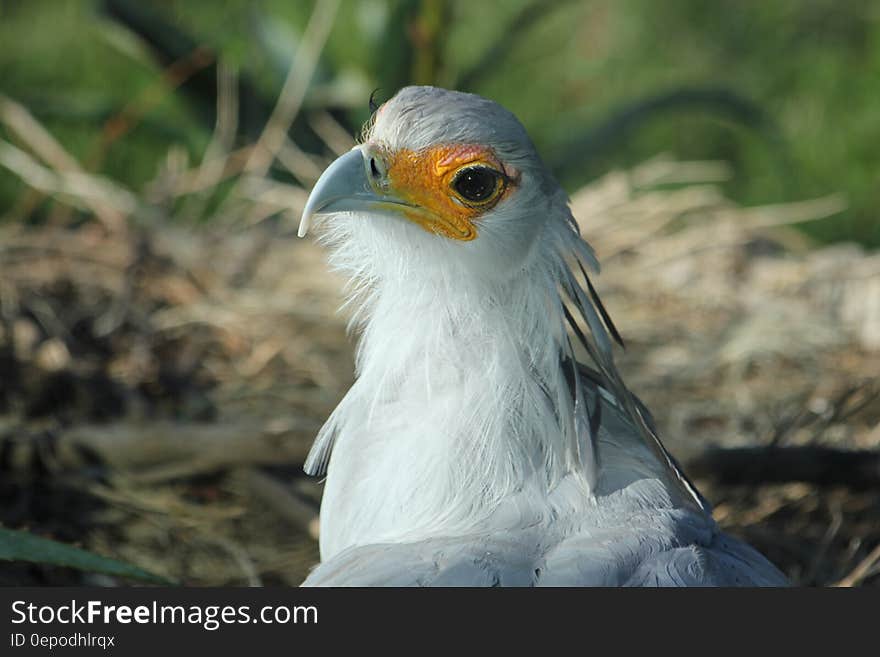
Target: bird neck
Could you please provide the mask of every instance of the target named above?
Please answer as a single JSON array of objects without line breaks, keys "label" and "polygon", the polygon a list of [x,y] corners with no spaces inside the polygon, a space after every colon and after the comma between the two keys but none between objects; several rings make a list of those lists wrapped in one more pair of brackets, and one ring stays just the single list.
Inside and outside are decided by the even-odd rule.
[{"label": "bird neck", "polygon": [[348,545],[389,540],[412,540],[438,532],[465,532],[485,520],[501,500],[528,487],[547,492],[572,468],[573,456],[561,434],[554,408],[555,400],[566,391],[559,355],[564,334],[561,311],[555,300],[555,282],[544,268],[535,266],[483,287],[461,285],[451,274],[427,284],[401,280],[378,282],[362,310],[362,333],[358,348],[356,383],[324,428],[336,435],[322,511],[322,555],[326,557]]}]

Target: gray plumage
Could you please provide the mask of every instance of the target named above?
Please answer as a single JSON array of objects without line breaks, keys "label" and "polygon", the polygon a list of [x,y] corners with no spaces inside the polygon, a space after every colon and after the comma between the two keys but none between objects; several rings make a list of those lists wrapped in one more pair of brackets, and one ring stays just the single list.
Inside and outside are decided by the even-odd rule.
[{"label": "gray plumage", "polygon": [[[695,586],[788,586],[785,576],[763,556],[748,545],[720,531],[711,517],[704,511],[676,504],[660,480],[633,475],[628,463],[617,466],[622,472],[606,472],[608,483],[597,491],[597,513],[579,526],[572,522],[556,525],[550,532],[541,522],[531,526],[518,517],[517,499],[509,500],[499,514],[512,516],[515,528],[461,536],[432,538],[422,541],[352,547],[314,569],[303,585],[307,586],[641,586],[664,587]],[[591,403],[600,400],[604,421],[599,430],[599,443],[614,453],[625,435],[635,442],[637,431],[591,377],[581,377]]]},{"label": "gray plumage", "polygon": [[[607,586],[781,586],[785,577],[755,550],[719,531],[704,499],[663,445],[646,407],[629,391],[614,362],[613,343],[623,341],[587,274],[600,268],[591,247],[582,239],[563,191],[546,169],[521,125],[510,112],[479,96],[426,87],[409,87],[379,108],[360,145],[333,163],[318,181],[304,211],[301,233],[319,216],[333,267],[352,278],[353,325],[360,333],[355,384],[322,428],[305,468],[310,474],[328,473],[321,515],[321,562],[304,585]],[[493,171],[507,184],[486,205],[470,207],[454,188],[455,174],[476,166]],[[469,217],[468,242],[440,229],[451,215]],[[577,363],[572,335],[591,360],[590,368]]]}]

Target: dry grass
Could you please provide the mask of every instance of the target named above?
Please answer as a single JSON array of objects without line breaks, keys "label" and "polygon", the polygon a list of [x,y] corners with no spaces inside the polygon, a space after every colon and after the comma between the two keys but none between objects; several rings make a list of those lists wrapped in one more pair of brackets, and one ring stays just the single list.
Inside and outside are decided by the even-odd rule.
[{"label": "dry grass", "polygon": [[[190,584],[298,584],[315,560],[320,484],[301,475],[300,465],[315,432],[352,380],[351,348],[338,307],[342,282],[327,273],[319,247],[293,238],[306,190],[267,178],[263,151],[231,148],[237,102],[222,92],[217,132],[202,162],[192,165],[175,152],[143,194],[128,190],[80,166],[14,101],[2,99],[0,118],[19,142],[0,142],[0,163],[29,185],[27,207],[44,194],[97,220],[76,225],[65,211],[40,228],[10,221],[0,227],[0,452],[2,523],[73,541]],[[724,200],[716,186],[728,173],[719,163],[677,163],[660,158],[631,172],[616,172],[573,195],[573,207],[606,267],[596,283],[629,346],[620,359],[631,386],[652,407],[669,447],[686,463],[696,463],[709,446],[823,446],[877,451],[880,446],[880,407],[875,379],[880,363],[880,257],[848,245],[812,249],[790,223],[834,215],[842,201],[832,197],[795,205],[742,209]],[[880,491],[846,486],[805,483],[720,482],[711,472],[698,471],[720,524],[754,543],[801,585],[880,584]],[[278,110],[279,123],[262,143],[271,157],[307,184],[323,166],[275,134],[299,107],[297,86]],[[78,575],[28,565],[0,570],[0,583],[81,583]],[[194,223],[221,180],[236,181],[208,225]],[[344,149],[338,128],[319,115],[325,133]]]}]

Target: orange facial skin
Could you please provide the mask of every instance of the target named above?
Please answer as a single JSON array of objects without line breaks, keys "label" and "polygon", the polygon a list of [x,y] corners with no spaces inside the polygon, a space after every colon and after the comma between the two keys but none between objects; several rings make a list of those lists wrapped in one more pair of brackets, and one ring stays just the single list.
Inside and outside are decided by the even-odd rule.
[{"label": "orange facial skin", "polygon": [[[382,153],[387,169],[387,180],[391,191],[408,205],[401,210],[406,217],[426,230],[460,241],[469,241],[476,238],[478,230],[475,221],[509,194],[517,179],[515,172],[506,171],[491,149],[482,145],[459,144],[446,144],[431,147],[422,151],[402,150]],[[456,175],[461,169],[477,165],[492,168],[500,174],[498,187],[490,197],[478,203],[469,202],[458,194],[452,185]]]}]

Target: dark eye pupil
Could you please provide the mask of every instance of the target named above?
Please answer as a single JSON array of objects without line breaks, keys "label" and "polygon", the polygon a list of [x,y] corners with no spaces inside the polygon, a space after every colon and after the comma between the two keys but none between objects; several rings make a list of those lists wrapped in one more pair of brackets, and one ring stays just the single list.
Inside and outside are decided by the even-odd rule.
[{"label": "dark eye pupil", "polygon": [[453,183],[454,189],[465,199],[469,201],[477,202],[485,200],[491,197],[496,190],[498,183],[498,174],[491,169],[484,167],[472,167],[460,172]]}]

